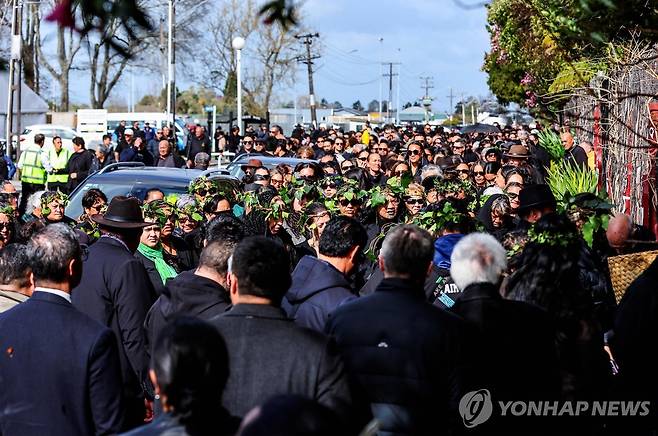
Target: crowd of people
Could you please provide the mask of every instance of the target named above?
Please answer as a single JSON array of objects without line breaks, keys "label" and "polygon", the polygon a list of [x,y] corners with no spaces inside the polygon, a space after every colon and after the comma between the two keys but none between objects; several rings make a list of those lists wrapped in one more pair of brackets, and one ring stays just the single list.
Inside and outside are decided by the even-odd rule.
[{"label": "crowd of people", "polygon": [[[201,126],[180,158],[167,131],[157,129],[149,140],[123,126],[121,144],[89,154],[77,138],[71,157],[56,144],[43,159],[39,134],[20,159],[22,193],[6,181],[0,200],[0,434],[92,434],[289,435],[380,434],[384,435],[507,434],[649,435],[656,431],[658,310],[656,261],[629,287],[619,305],[614,297],[606,258],[644,249],[641,240],[656,240],[650,232],[585,193],[576,196],[565,211],[546,183],[549,154],[538,145],[538,130],[524,126],[470,134],[432,126],[389,126],[352,132],[322,127],[308,132],[298,126],[288,138],[280,127],[214,137],[216,148],[249,154],[239,189],[202,176],[191,181],[187,195],[167,196],[156,186],[142,199],[120,196],[110,199],[97,187],[85,190],[80,217],[66,217],[67,192],[104,162],[139,159],[148,165],[196,167],[198,154],[208,155],[210,141]],[[464,423],[460,402],[466,393],[487,388],[495,401],[651,401],[649,416],[528,418],[494,415],[474,430]],[[559,129],[568,164],[585,168],[592,166],[590,145],[576,143],[568,129]],[[297,165],[264,166],[261,156],[302,157]],[[609,224],[592,230],[584,224],[596,214],[610,215]],[[148,145],[157,146],[158,157],[147,163]]]}]

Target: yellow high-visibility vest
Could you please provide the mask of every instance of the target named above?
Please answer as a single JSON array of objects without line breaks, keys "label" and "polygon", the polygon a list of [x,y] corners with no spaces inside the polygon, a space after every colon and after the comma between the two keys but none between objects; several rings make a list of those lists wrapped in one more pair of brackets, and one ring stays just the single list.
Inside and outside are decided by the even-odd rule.
[{"label": "yellow high-visibility vest", "polygon": [[40,147],[36,145],[32,145],[22,152],[19,161],[18,165],[21,170],[21,182],[40,185],[45,184],[46,178],[46,172],[41,161],[41,153],[42,151]]},{"label": "yellow high-visibility vest", "polygon": [[[70,156],[70,152],[67,148],[62,148],[58,154],[53,147],[49,149],[48,154],[48,159],[53,169],[63,170],[65,168]],[[69,178],[69,174],[47,174],[47,181],[50,183],[64,183],[68,182]]]}]

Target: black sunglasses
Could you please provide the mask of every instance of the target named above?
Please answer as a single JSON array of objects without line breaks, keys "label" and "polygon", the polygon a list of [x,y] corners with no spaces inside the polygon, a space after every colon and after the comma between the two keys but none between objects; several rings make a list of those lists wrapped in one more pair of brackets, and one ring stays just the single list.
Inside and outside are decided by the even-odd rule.
[{"label": "black sunglasses", "polygon": [[268,175],[260,175],[258,174],[254,176],[254,180],[259,181],[265,180],[269,180],[270,178],[270,176]]},{"label": "black sunglasses", "polygon": [[419,150],[409,150],[408,153],[412,155],[420,155],[421,153],[421,151]]},{"label": "black sunglasses", "polygon": [[483,176],[485,174],[484,171],[476,171],[475,170],[474,175],[479,176]]},{"label": "black sunglasses", "polygon": [[410,204],[423,204],[424,202],[424,200],[419,198],[412,198],[408,197],[404,199],[405,203]]},{"label": "black sunglasses", "polygon": [[465,174],[469,173],[469,170],[468,169],[461,169],[456,171],[459,173]]},{"label": "black sunglasses", "polygon": [[363,161],[367,161],[367,157],[358,157],[358,160]]},{"label": "black sunglasses", "polygon": [[351,204],[352,206],[357,207],[361,205],[362,204],[361,200],[355,199],[350,200],[346,199],[342,199],[338,202],[344,207],[346,207]]}]

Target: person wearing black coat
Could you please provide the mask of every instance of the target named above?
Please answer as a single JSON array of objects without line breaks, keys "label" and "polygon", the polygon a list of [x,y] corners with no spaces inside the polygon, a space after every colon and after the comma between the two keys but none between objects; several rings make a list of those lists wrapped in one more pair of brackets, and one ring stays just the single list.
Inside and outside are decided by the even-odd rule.
[{"label": "person wearing black coat", "polygon": [[85,144],[83,138],[77,137],[73,139],[74,152],[69,158],[65,170],[69,175],[69,179],[67,183],[67,189],[70,194],[77,186],[85,180],[92,170],[94,164],[95,156],[94,152],[85,148]]},{"label": "person wearing black coat", "polygon": [[123,417],[123,405],[121,392],[119,354],[114,334],[110,330],[74,308],[71,303],[71,290],[79,280],[82,255],[74,231],[63,224],[54,224],[39,231],[28,244],[27,255],[35,262],[31,265],[36,288],[31,298],[0,315],[0,411],[0,435],[74,435],[115,434],[120,431]]},{"label": "person wearing black coat", "polygon": [[232,416],[243,417],[253,408],[274,395],[291,394],[304,396],[345,415],[352,409],[352,396],[342,360],[329,340],[321,333],[297,326],[280,307],[280,302],[290,284],[289,260],[281,244],[261,236],[253,236],[245,239],[236,246],[228,276],[232,309],[210,321],[219,331],[226,342],[229,358],[229,377],[223,396],[223,405]]},{"label": "person wearing black coat", "polygon": [[304,256],[297,265],[292,275],[292,284],[283,301],[282,306],[287,313],[298,325],[322,332],[331,313],[339,306],[356,297],[347,278],[350,273],[357,265],[362,257],[362,251],[367,241],[367,233],[361,224],[354,219],[343,216],[333,217],[327,224],[320,239],[318,258],[311,256]]},{"label": "person wearing black coat", "polygon": [[658,257],[627,289],[618,306],[614,324],[614,336],[612,342],[612,348],[613,354],[619,366],[619,392],[623,399],[638,401],[652,400],[651,422],[640,423],[648,429],[656,430],[658,426],[658,370],[658,351],[655,346],[658,342],[658,290],[656,284],[658,280]]},{"label": "person wearing black coat", "polygon": [[112,199],[105,214],[91,216],[99,225],[102,237],[89,248],[87,257],[83,265],[82,279],[72,294],[74,306],[81,311],[113,331],[118,339],[120,356],[123,394],[126,402],[126,418],[123,429],[130,429],[142,423],[146,412],[145,399],[152,399],[152,388],[148,379],[148,356],[146,346],[146,338],[143,325],[147,312],[155,300],[155,291],[143,266],[133,255],[137,248],[142,230],[148,223],[143,222],[142,213],[138,199],[119,196]]},{"label": "person wearing black coat", "polygon": [[230,305],[230,300],[226,287],[227,263],[235,245],[225,241],[215,241],[208,244],[202,253],[199,267],[193,271],[185,271],[167,283],[162,293],[150,309],[144,323],[149,344],[153,344],[159,333],[167,323],[181,316],[188,316],[208,320],[225,312]]},{"label": "person wearing black coat", "polygon": [[[468,325],[465,349],[471,366],[472,376],[471,383],[478,389],[486,388],[497,401],[558,400],[561,388],[557,349],[555,343],[557,335],[553,320],[545,310],[527,303],[503,299],[499,292],[498,285],[506,268],[506,251],[490,234],[475,233],[464,237],[456,246],[451,257],[451,275],[456,284],[462,291],[449,311],[464,319]],[[496,415],[483,428],[503,434],[543,434],[534,422],[518,418],[507,420]]]},{"label": "person wearing black coat", "polygon": [[381,434],[416,435],[428,435],[447,434],[461,424],[456,410],[464,392],[463,333],[466,324],[456,316],[427,303],[422,283],[429,270],[434,252],[433,239],[429,233],[413,225],[400,225],[389,232],[380,251],[379,264],[384,273],[384,279],[374,293],[340,306],[327,323],[326,330],[336,341],[345,360],[348,371],[365,395],[375,418],[379,421]]}]

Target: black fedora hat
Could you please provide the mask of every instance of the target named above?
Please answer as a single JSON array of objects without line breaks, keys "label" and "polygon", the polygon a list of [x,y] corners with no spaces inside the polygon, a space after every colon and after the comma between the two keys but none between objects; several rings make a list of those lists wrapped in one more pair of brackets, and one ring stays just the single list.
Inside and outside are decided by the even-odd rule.
[{"label": "black fedora hat", "polygon": [[121,228],[125,229],[136,228],[142,228],[151,224],[144,221],[142,211],[138,200],[132,197],[116,196],[111,201],[104,215],[99,214],[93,215],[90,219],[101,225],[114,228]]},{"label": "black fedora hat", "polygon": [[549,207],[556,208],[557,205],[556,200],[549,186],[545,184],[535,184],[526,186],[519,194],[519,212],[524,212],[534,208],[538,208]]}]

